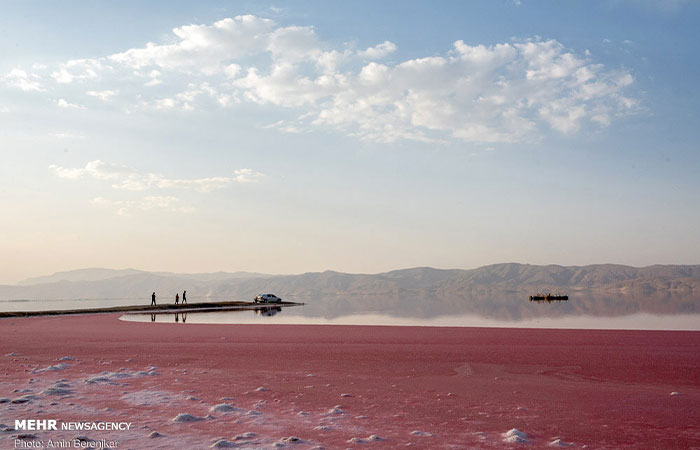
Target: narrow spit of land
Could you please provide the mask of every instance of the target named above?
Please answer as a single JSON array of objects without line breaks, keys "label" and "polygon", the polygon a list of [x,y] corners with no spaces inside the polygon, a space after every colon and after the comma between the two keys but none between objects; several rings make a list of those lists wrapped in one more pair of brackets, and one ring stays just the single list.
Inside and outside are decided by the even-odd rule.
[{"label": "narrow spit of land", "polygon": [[217,302],[206,302],[182,304],[177,305],[173,304],[149,305],[137,305],[80,309],[37,311],[16,311],[0,312],[0,318],[65,315],[86,314],[115,313],[128,313],[132,312],[147,313],[190,312],[206,310],[249,310],[270,307],[301,306],[303,303],[288,302],[274,303],[257,303],[241,301],[219,301]]}]

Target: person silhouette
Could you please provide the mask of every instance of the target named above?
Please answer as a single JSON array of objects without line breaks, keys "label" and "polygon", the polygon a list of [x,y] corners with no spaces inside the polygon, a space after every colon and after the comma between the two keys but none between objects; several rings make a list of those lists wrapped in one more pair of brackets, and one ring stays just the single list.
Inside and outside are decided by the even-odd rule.
[{"label": "person silhouette", "polygon": [[175,302],[176,306],[179,302],[179,294],[176,293]]},{"label": "person silhouette", "polygon": [[154,306],[156,305],[156,295],[154,291],[152,294],[152,300],[151,305]]},{"label": "person silhouette", "polygon": [[186,304],[186,291],[187,290],[183,291],[182,298],[182,304]]}]

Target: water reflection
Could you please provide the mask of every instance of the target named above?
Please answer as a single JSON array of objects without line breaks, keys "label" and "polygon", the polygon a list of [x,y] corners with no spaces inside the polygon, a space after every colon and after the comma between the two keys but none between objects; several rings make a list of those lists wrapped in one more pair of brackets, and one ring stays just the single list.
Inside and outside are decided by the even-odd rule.
[{"label": "water reflection", "polygon": [[[231,323],[237,323],[237,317],[243,314],[255,317],[272,317],[282,312],[282,306],[260,306],[252,308],[243,308],[235,310],[202,310],[194,312],[180,312],[162,311],[151,313],[127,313],[119,319],[128,321],[147,322],[150,317],[150,322],[167,323],[175,322],[176,323],[187,323],[188,316],[197,318],[192,323],[221,323],[221,317],[227,318],[232,317]],[[217,319],[212,321],[212,317],[217,315],[221,316]],[[224,319],[223,323],[229,323],[229,319]]]},{"label": "water reflection", "polygon": [[[146,322],[150,321],[159,323],[178,322],[178,315],[182,316],[182,324],[187,318],[191,324],[284,324],[353,325],[424,326],[459,327],[553,328],[574,329],[635,329],[658,330],[693,330],[700,331],[700,314],[663,314],[637,313],[607,317],[595,316],[588,314],[562,314],[558,311],[556,316],[534,316],[517,320],[507,319],[496,319],[474,314],[461,314],[457,313],[418,317],[397,315],[396,311],[381,313],[367,311],[351,313],[334,317],[325,317],[318,314],[318,308],[308,304],[282,312],[282,307],[259,307],[252,310],[190,312],[186,314],[181,313],[137,314],[125,314],[120,320]],[[533,302],[533,308],[547,308],[549,304]],[[557,303],[550,304],[556,307]]]},{"label": "water reflection", "polygon": [[254,311],[255,315],[259,316],[263,316],[270,317],[276,315],[277,313],[282,311],[282,308],[278,306],[272,306],[274,307],[270,307],[256,308]]},{"label": "water reflection", "polygon": [[[185,312],[181,313],[175,313],[175,320],[176,324],[178,321],[179,323],[180,317],[182,317],[182,323],[186,323],[187,317],[187,313]],[[152,320],[150,321],[155,321],[153,317],[156,314],[152,314]]]}]

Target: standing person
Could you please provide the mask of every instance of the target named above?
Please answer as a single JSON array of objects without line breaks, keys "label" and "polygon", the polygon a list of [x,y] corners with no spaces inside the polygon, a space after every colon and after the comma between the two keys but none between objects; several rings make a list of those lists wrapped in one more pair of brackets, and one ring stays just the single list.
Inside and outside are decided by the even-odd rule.
[{"label": "standing person", "polygon": [[186,291],[187,290],[183,291],[182,300],[182,304],[186,304]]},{"label": "standing person", "polygon": [[152,300],[151,305],[154,306],[156,305],[156,295],[154,291],[152,294]]},{"label": "standing person", "polygon": [[179,295],[180,294],[176,293],[175,301],[175,305],[177,305],[179,302]]}]

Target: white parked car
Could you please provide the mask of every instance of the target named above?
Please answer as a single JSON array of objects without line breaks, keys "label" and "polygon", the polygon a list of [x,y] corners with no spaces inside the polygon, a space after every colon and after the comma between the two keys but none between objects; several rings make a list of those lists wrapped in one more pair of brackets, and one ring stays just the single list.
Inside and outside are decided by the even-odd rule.
[{"label": "white parked car", "polygon": [[257,296],[256,296],[254,300],[255,303],[278,303],[282,302],[282,299],[273,294],[261,294]]}]

